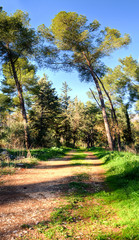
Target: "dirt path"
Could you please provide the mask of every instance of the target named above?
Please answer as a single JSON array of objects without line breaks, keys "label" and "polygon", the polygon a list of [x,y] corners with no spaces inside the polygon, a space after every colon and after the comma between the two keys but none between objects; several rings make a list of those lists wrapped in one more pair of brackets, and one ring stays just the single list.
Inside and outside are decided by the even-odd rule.
[{"label": "dirt path", "polygon": [[68,184],[73,180],[73,176],[78,173],[85,172],[89,173],[91,177],[89,181],[91,184],[91,191],[93,192],[100,191],[104,186],[104,171],[101,166],[101,161],[96,158],[91,152],[85,152],[87,155],[85,162],[86,163],[79,166],[73,165],[70,160],[74,152],[70,152],[65,158],[59,159],[52,159],[48,161],[44,162],[40,162],[35,168],[31,169],[22,169],[18,170],[16,174],[12,175],[2,176],[0,179],[0,230],[1,234],[0,239],[6,240],[10,239],[14,239],[18,236],[24,235],[27,232],[21,228],[21,225],[26,224],[32,225],[37,223],[45,219],[49,219],[51,213],[53,209],[59,205],[61,201],[64,201],[62,197],[65,192],[69,191]]}]

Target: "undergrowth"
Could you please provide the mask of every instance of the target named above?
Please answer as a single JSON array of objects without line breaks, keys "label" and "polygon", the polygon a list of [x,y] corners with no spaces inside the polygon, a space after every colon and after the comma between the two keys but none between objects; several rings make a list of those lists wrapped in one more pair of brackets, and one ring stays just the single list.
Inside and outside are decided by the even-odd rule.
[{"label": "undergrowth", "polygon": [[65,147],[57,148],[59,147],[51,147],[53,148],[48,148],[36,149],[32,149],[31,151],[31,155],[36,157],[39,160],[43,161],[47,161],[48,159],[55,158],[59,158],[63,156],[70,150],[71,150],[71,148]]},{"label": "undergrowth", "polygon": [[53,148],[34,149],[30,150],[32,158],[27,158],[27,151],[25,150],[21,150],[9,149],[2,151],[4,150],[0,149],[0,175],[14,174],[16,170],[16,168],[22,167],[23,168],[30,168],[38,164],[38,161],[46,161],[51,158],[55,158],[64,156],[66,152],[70,150],[70,148],[62,147],[64,148],[52,147]]},{"label": "undergrowth", "polygon": [[3,175],[11,174],[15,173],[16,169],[19,168],[31,168],[36,165],[38,164],[38,160],[35,158],[25,158],[23,159],[15,160],[11,160],[7,159],[7,160],[0,161],[0,176]]}]

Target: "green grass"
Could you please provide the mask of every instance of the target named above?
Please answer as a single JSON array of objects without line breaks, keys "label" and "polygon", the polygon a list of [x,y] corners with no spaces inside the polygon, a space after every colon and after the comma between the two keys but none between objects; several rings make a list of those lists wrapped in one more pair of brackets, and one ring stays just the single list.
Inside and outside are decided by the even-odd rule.
[{"label": "green grass", "polygon": [[97,197],[101,197],[104,199],[105,203],[111,205],[115,209],[118,216],[115,226],[124,227],[122,232],[124,239],[139,239],[139,234],[138,236],[139,230],[139,156],[131,153],[125,152],[120,152],[114,151],[110,152],[103,149],[94,149],[95,155],[102,159],[104,167],[107,172],[106,177],[107,175],[107,182],[110,188],[110,192],[102,192],[96,195]]},{"label": "green grass", "polygon": [[86,173],[82,172],[84,173],[79,173],[75,174],[74,179],[75,177],[76,181],[83,182],[81,181],[86,181],[90,179],[90,177],[88,173]]},{"label": "green grass", "polygon": [[[95,203],[93,196],[87,197],[83,196],[80,191],[80,198],[76,195],[69,196],[68,201],[66,205],[61,205],[53,211],[51,215],[50,220],[46,222],[42,222],[33,227],[39,229],[37,230],[47,238],[45,239],[54,239],[52,240],[59,239],[61,240],[68,239],[121,239],[119,233],[119,228],[116,233],[111,230],[112,226],[111,222],[112,220],[113,214],[112,210],[108,207],[104,205],[102,200],[97,200]],[[73,184],[77,191],[81,188],[76,184]],[[73,187],[73,185],[69,185],[69,189]],[[82,188],[82,184],[80,183],[80,184]],[[30,238],[25,238],[28,239]]]},{"label": "green grass", "polygon": [[[50,148],[31,149],[30,151],[31,153],[31,156],[37,158],[38,160],[45,161],[51,158],[60,157],[64,156],[66,152],[67,153],[70,149],[71,151],[71,148],[63,147],[60,148],[56,147],[52,147]],[[6,150],[9,154],[11,157],[11,159],[16,159],[18,156],[18,158],[27,157],[27,151],[25,150],[10,149],[6,149]],[[0,149],[0,153],[4,150]]]},{"label": "green grass", "polygon": [[70,148],[63,147],[59,148],[57,147],[53,147],[51,148],[35,149],[31,150],[31,155],[36,157],[39,160],[43,161],[47,161],[49,159],[54,158],[58,158],[62,157],[70,150],[72,149]]},{"label": "green grass", "polygon": [[85,159],[87,155],[88,154],[80,153],[81,154],[77,153],[79,154],[74,154],[72,158],[72,160],[78,160]]},{"label": "green grass", "polygon": [[87,154],[82,153],[82,151],[78,150],[78,151],[76,154],[75,152],[71,159],[71,165],[75,166],[79,166],[84,164],[85,163],[85,159],[87,155]]}]

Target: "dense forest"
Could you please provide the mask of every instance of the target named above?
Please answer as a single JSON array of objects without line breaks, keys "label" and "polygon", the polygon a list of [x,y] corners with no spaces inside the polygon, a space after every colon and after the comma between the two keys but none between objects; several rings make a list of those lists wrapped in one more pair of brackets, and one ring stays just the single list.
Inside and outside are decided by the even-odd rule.
[{"label": "dense forest", "polygon": [[[137,152],[139,148],[138,129],[138,119],[139,103],[138,96],[139,66],[137,61],[130,55],[123,59],[119,59],[119,65],[111,69],[103,63],[103,58],[110,55],[114,51],[130,44],[130,36],[126,34],[123,37],[118,30],[109,28],[101,29],[100,23],[96,20],[88,24],[86,16],[80,15],[74,12],[61,12],[56,15],[50,26],[40,25],[36,30],[30,26],[30,20],[28,14],[18,10],[13,15],[8,15],[5,11],[1,9],[0,16],[0,50],[1,66],[0,121],[0,139],[0,148],[17,149],[27,149],[57,146],[77,147],[81,146],[88,147],[98,146],[113,150],[131,150]],[[47,75],[48,68],[54,71],[64,70],[65,71],[77,70],[81,81],[92,82],[92,88],[87,90],[90,101],[84,103],[76,97],[73,100],[70,95],[70,89],[67,82],[63,79],[63,85],[61,91],[61,95],[58,95]],[[37,75],[37,69],[45,69],[43,77],[39,79]]]}]

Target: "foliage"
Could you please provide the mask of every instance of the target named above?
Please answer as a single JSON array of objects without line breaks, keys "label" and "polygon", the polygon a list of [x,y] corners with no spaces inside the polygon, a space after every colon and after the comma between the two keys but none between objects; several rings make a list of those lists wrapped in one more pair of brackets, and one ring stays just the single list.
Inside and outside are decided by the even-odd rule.
[{"label": "foliage", "polygon": [[82,138],[81,133],[81,129],[83,125],[84,111],[84,104],[75,97],[75,99],[69,103],[68,113],[70,126],[71,130],[71,134],[73,142],[73,147],[78,146],[79,142]]},{"label": "foliage", "polygon": [[134,142],[134,137],[133,139],[134,134],[130,120],[129,112],[131,108],[133,110],[135,104],[139,97],[138,80],[138,66],[137,61],[132,58],[132,56],[130,56],[123,59],[119,59],[120,65],[117,66],[113,69],[115,70],[109,69],[107,73],[103,78],[102,80],[110,94],[114,100],[116,108],[118,108],[117,111],[119,113],[119,117],[120,127],[122,131],[122,139],[124,143],[124,144],[129,145]]},{"label": "foliage", "polygon": [[2,119],[1,120],[1,147],[6,148],[24,148],[24,128],[22,116],[20,112],[15,112],[14,114],[10,114],[5,112],[5,113]]},{"label": "foliage", "polygon": [[71,129],[70,119],[69,112],[70,114],[69,106],[71,101],[70,100],[69,92],[71,91],[71,90],[66,82],[65,81],[62,85],[62,91],[60,99],[61,109],[61,114],[59,116],[59,121],[60,119],[57,130],[59,132],[61,139],[61,143],[62,141],[63,145],[68,146],[66,147],[70,146],[71,136],[72,138]]},{"label": "foliage", "polygon": [[52,148],[47,148],[35,149],[33,150],[32,148],[31,152],[32,156],[33,156],[40,160],[45,161],[46,161],[51,158],[59,157],[64,156],[65,153],[70,150],[70,148],[62,147],[61,148],[55,147],[50,147]]},{"label": "foliage", "polygon": [[55,138],[56,124],[58,115],[60,112],[60,107],[56,93],[54,88],[52,88],[52,83],[48,80],[46,75],[44,75],[44,77],[40,79],[36,85],[35,86],[33,91],[34,93],[32,101],[32,108],[29,113],[32,141],[32,146],[39,147],[37,146],[44,147],[50,147],[55,145],[56,143]]},{"label": "foliage", "polygon": [[[81,128],[83,140],[87,145],[88,148],[93,146],[97,144],[98,140],[100,144],[101,140],[103,143],[103,145],[106,141],[106,140],[104,137],[103,140],[98,139],[102,137],[102,131],[105,131],[100,110],[97,106],[89,101],[88,101],[85,106],[84,110],[83,121],[83,127]],[[97,125],[96,123],[97,121]]]},{"label": "foliage", "polygon": [[[0,93],[1,131],[0,135],[1,139],[0,146],[4,148],[9,148],[30,147],[48,147],[65,145],[75,147],[84,145],[89,147],[96,146],[107,146],[107,140],[111,145],[111,135],[115,138],[115,133],[113,125],[110,119],[110,107],[105,97],[106,108],[103,99],[103,94],[98,91],[101,104],[102,105],[98,107],[90,102],[85,104],[76,98],[71,100],[69,93],[71,90],[66,82],[63,83],[61,96],[58,98],[56,91],[45,74],[43,78],[39,80],[36,76],[36,68],[34,60],[38,61],[39,69],[42,65],[58,69],[77,69],[82,80],[91,81],[101,91],[98,80],[96,76],[100,77],[109,93],[114,101],[114,105],[117,109],[118,117],[120,121],[120,130],[123,145],[132,144],[138,145],[136,125],[130,123],[129,109],[134,102],[137,108],[138,90],[137,86],[139,75],[139,71],[137,63],[131,56],[119,60],[120,64],[113,70],[107,68],[101,61],[102,58],[108,55],[113,51],[129,44],[130,40],[129,35],[125,34],[123,37],[118,30],[107,27],[102,30],[98,21],[96,20],[88,24],[86,16],[80,15],[74,12],[67,12],[63,11],[57,14],[53,20],[51,25],[48,29],[44,24],[39,27],[37,33],[30,25],[29,14],[18,10],[9,16],[5,11],[0,11],[0,57],[2,61],[2,66],[3,78],[1,82],[2,92]],[[106,136],[104,133],[107,124]],[[103,120],[100,111],[102,109]],[[106,118],[110,121],[105,122]],[[19,112],[20,109],[22,116]]]},{"label": "foliage", "polygon": [[101,105],[101,107],[105,128],[109,149],[113,150],[113,144],[110,129],[109,123],[107,117],[103,95],[101,89],[99,85],[99,78],[97,74],[100,76],[104,75],[105,71],[105,66],[100,61],[101,58],[108,55],[115,50],[121,48],[121,47],[129,44],[130,40],[129,36],[126,34],[122,38],[119,31],[115,29],[111,29],[108,27],[105,28],[105,30],[98,31],[100,23],[96,20],[95,20],[87,26],[87,18],[74,12],[68,12],[62,11],[58,13],[52,21],[52,24],[49,29],[45,29],[44,31],[49,32],[49,36],[51,33],[51,40],[56,44],[59,49],[66,51],[67,58],[65,62],[71,66],[77,69],[82,80],[90,81],[94,82],[98,92]]},{"label": "foliage", "polygon": [[[36,71],[35,66],[29,62],[26,58],[18,58],[18,59],[15,64],[16,73],[22,89],[27,106],[28,105],[30,105],[28,99],[31,98],[31,92],[35,86],[37,81],[37,79],[35,75]],[[12,106],[11,110],[14,111],[15,106],[16,107],[20,108],[20,100],[17,95],[17,92],[16,85],[12,71],[11,65],[8,61],[8,63],[3,64],[3,72],[4,78],[2,81],[2,92],[3,92],[5,97],[6,97],[10,96],[12,101]]]},{"label": "foliage", "polygon": [[120,65],[117,65],[113,70],[109,68],[107,74],[104,76],[103,81],[106,85],[112,96],[115,96],[116,100],[126,105],[127,103],[130,107],[130,104],[133,104],[138,98],[138,66],[137,61],[132,58],[132,56],[130,56],[123,59],[119,59]]},{"label": "foliage", "polygon": [[10,48],[11,53],[12,51],[12,56],[14,60],[16,60],[20,57],[25,56],[27,56],[34,53],[34,48],[37,42],[37,38],[34,30],[30,28],[29,27],[29,18],[28,14],[20,10],[18,10],[12,15],[8,16],[6,12],[2,11],[0,13],[0,55],[4,61],[8,62],[8,53],[7,48],[9,44]]},{"label": "foliage", "polygon": [[83,80],[90,80],[90,71],[87,64],[85,57],[84,59],[84,54],[86,55],[88,60],[93,68],[95,72],[103,73],[104,68],[99,61],[99,59],[109,54],[116,49],[128,44],[130,40],[129,36],[125,34],[122,38],[119,31],[115,29],[111,29],[107,27],[103,31],[99,31],[100,24],[96,19],[91,23],[87,25],[87,18],[74,12],[70,12],[60,11],[55,17],[52,21],[52,24],[49,29],[42,30],[42,34],[45,32],[51,34],[53,42],[57,45],[59,49],[64,50],[68,50],[72,51],[73,55],[71,57],[71,52],[69,52],[69,56],[67,57],[68,63],[78,69],[79,73]]},{"label": "foliage", "polygon": [[[28,126],[28,122],[27,117],[24,100],[23,93],[22,85],[19,80],[19,74],[17,73],[18,69],[18,65],[20,65],[19,59],[22,58],[27,59],[25,58],[30,57],[34,54],[35,48],[38,42],[38,39],[34,30],[30,28],[29,27],[29,19],[28,14],[21,11],[22,10],[18,10],[12,15],[8,16],[6,12],[2,11],[0,13],[0,56],[2,63],[7,64],[3,67],[8,67],[10,71],[10,75],[6,76],[7,78],[11,77],[12,78],[10,82],[14,80],[15,85],[18,93],[18,98],[20,105],[20,107],[22,114],[24,126],[24,130],[25,140],[26,149],[29,149],[30,145],[30,140]],[[21,69],[21,65],[19,68]]]}]

